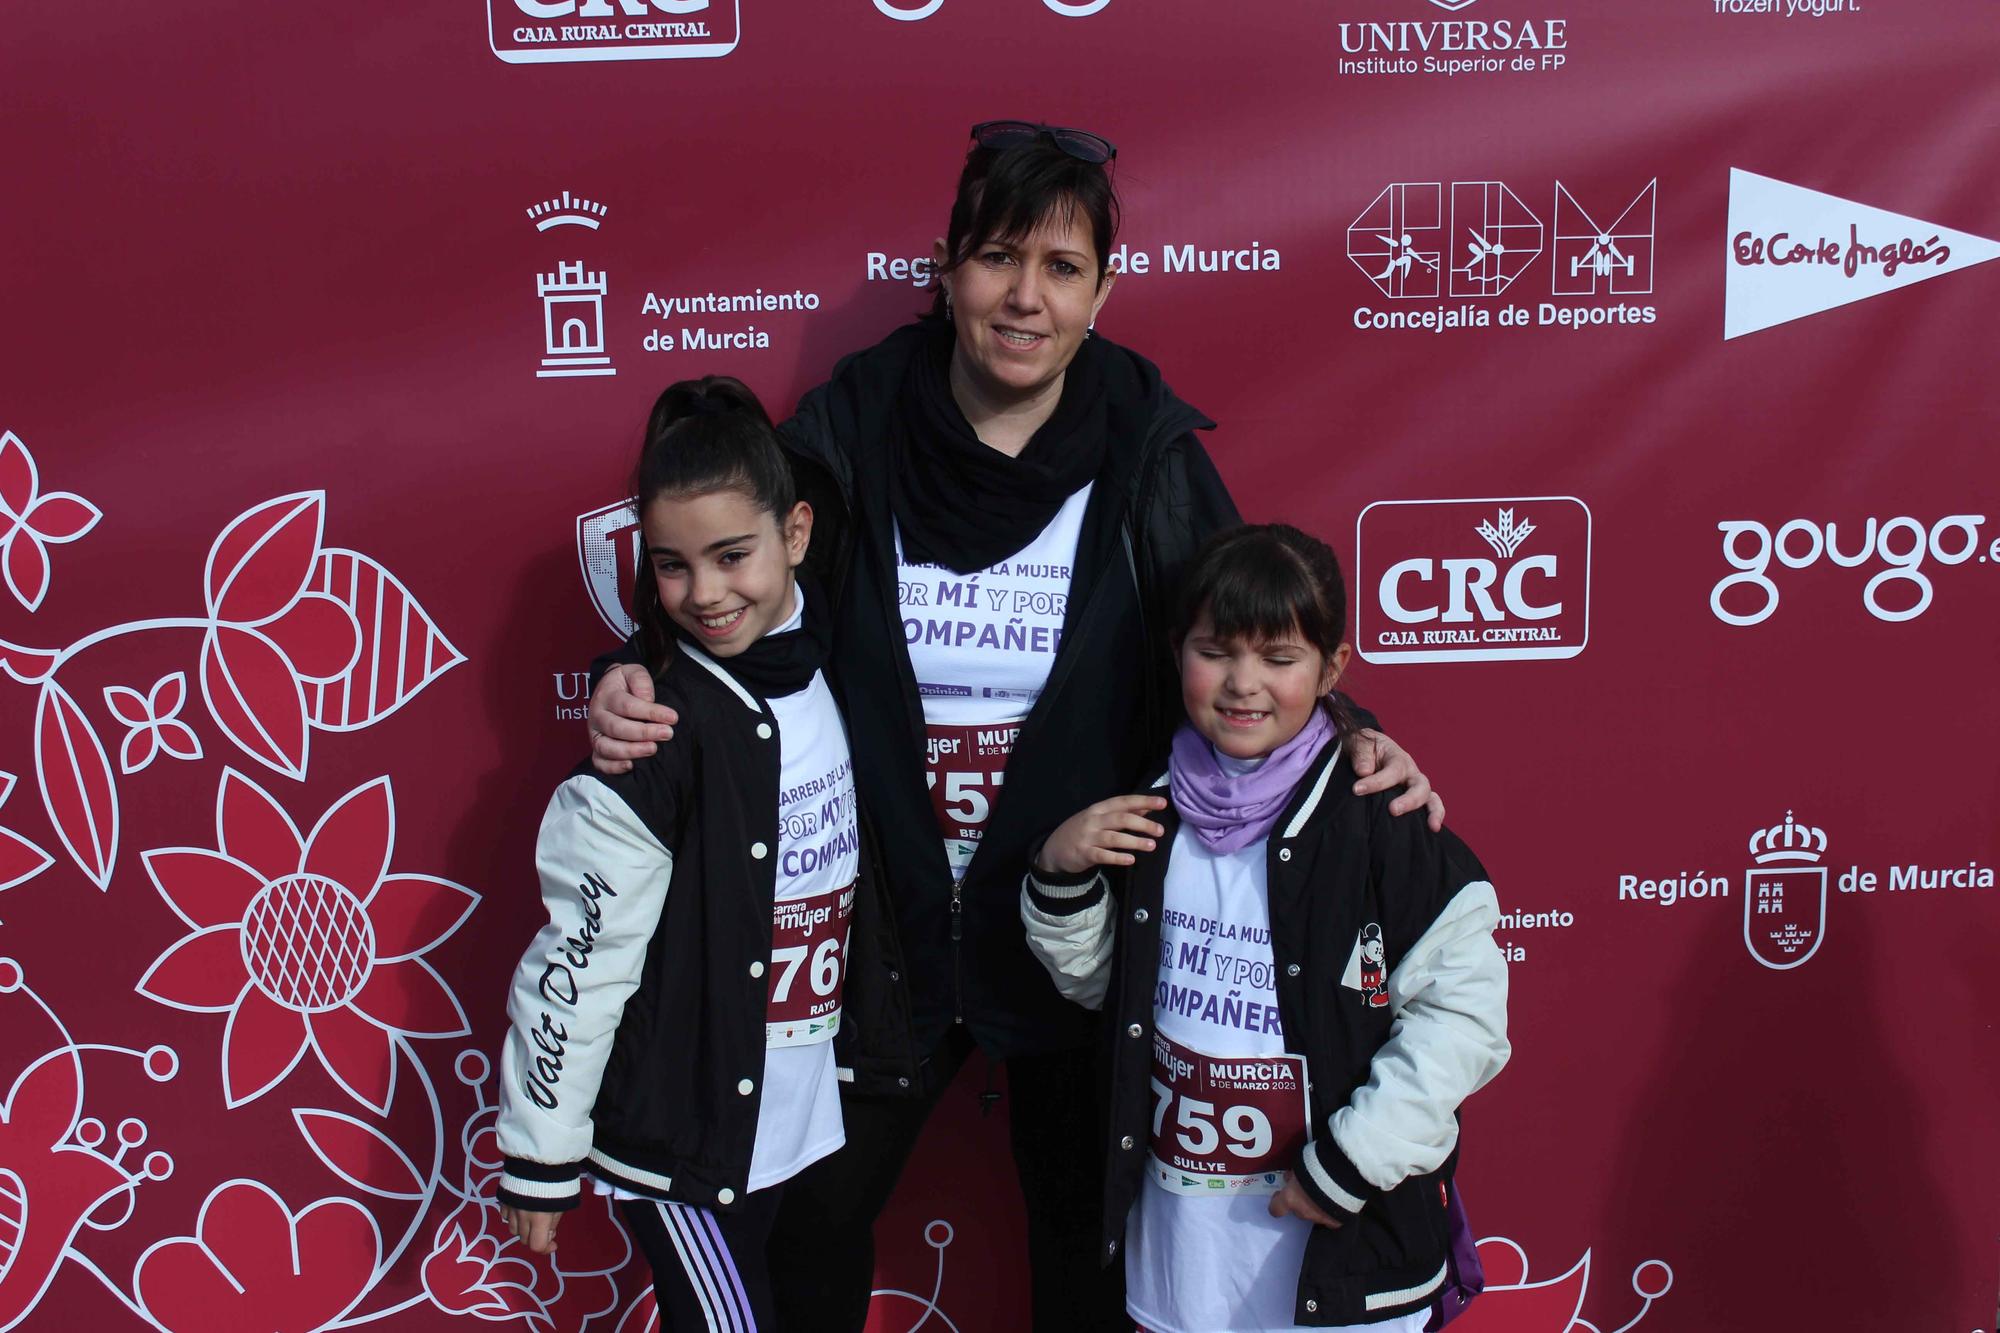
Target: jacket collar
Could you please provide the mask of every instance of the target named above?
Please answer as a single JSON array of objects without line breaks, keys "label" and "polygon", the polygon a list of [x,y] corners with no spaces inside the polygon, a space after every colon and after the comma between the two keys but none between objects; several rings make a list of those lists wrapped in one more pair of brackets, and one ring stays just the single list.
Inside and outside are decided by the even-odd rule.
[{"label": "jacket collar", "polygon": [[676,645],[680,653],[706,670],[753,713],[762,714],[765,710],[764,705],[735,679],[724,667],[694,645],[683,642]]},{"label": "jacket collar", "polygon": [[1345,759],[1344,737],[1336,733],[1324,746],[1313,770],[1310,784],[1303,784],[1303,795],[1296,798],[1288,815],[1281,815],[1282,831],[1277,835],[1282,839],[1296,838],[1311,819],[1325,797],[1333,775],[1341,768]]}]

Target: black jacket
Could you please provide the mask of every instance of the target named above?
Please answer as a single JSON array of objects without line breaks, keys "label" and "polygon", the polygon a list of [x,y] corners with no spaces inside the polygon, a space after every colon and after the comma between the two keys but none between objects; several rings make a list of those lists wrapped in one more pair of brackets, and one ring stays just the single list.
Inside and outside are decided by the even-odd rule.
[{"label": "black jacket", "polygon": [[[1287,1050],[1307,1056],[1310,1136],[1294,1168],[1299,1184],[1343,1227],[1313,1227],[1298,1280],[1294,1320],[1307,1326],[1373,1323],[1428,1307],[1447,1277],[1446,1194],[1457,1158],[1459,1101],[1494,1076],[1506,1060],[1506,964],[1491,937],[1498,909],[1484,867],[1451,832],[1430,833],[1423,813],[1390,817],[1391,792],[1356,798],[1352,768],[1337,743],[1329,743],[1293,795],[1265,844],[1275,994]],[[1150,1085],[1164,895],[1178,817],[1172,806],[1158,816],[1168,835],[1124,873],[1115,899],[1099,875],[1088,885],[1026,880],[1020,908],[1036,951],[1067,994],[1086,1004],[1102,997],[1111,1086],[1102,1259],[1114,1259],[1144,1177],[1154,1102]],[[1360,977],[1361,939],[1371,924],[1382,938],[1390,1004],[1369,1004]],[[1394,1059],[1376,1060],[1393,1041]]]},{"label": "black jacket", "polygon": [[[516,971],[508,1007],[512,1028],[503,1051],[499,1138],[507,1162],[499,1197],[511,1205],[545,1211],[576,1206],[581,1168],[636,1193],[727,1210],[744,1197],[759,1119],[778,845],[781,737],[773,711],[704,653],[681,645],[656,684],[657,697],[683,716],[675,740],[622,775],[605,778],[585,763],[556,791],[539,833],[536,860],[550,917]],[[835,1059],[863,1091],[914,1091],[917,1071],[892,913],[864,832]]]},{"label": "black jacket", "polygon": [[[925,783],[923,716],[899,615],[888,481],[888,417],[911,360],[932,331],[919,322],[840,362],[829,382],[808,392],[779,433],[794,457],[801,494],[816,510],[809,564],[836,601],[836,629],[827,676],[847,715],[862,807],[878,838],[907,962],[915,1038],[928,1051],[957,1020],[996,1057],[1077,1048],[1091,1041],[1090,1019],[1060,997],[1026,949],[1014,902],[1031,848],[1075,811],[1140,784],[1161,760],[1180,714],[1178,681],[1166,634],[1182,571],[1208,535],[1241,521],[1225,486],[1193,432],[1215,424],[1173,394],[1149,360],[1109,343],[1105,377],[1123,408],[1112,420],[1111,443],[1084,518],[1060,645],[1046,687],[1024,723],[1008,762],[1006,785],[962,883],[956,924],[950,873]],[[593,680],[614,662],[637,660],[630,646],[593,664]]]},{"label": "black jacket", "polygon": [[1077,1048],[1091,1041],[1090,1019],[1060,997],[1027,950],[1015,902],[1031,848],[1077,809],[1133,788],[1161,760],[1181,708],[1167,630],[1182,571],[1206,536],[1240,521],[1227,490],[1193,432],[1214,424],[1174,395],[1150,361],[1111,344],[1104,377],[1115,404],[1107,456],[1084,517],[1060,644],[1047,683],[1018,734],[983,840],[965,874],[955,915],[951,876],[926,786],[923,718],[898,603],[889,491],[888,412],[913,356],[931,333],[918,323],[841,362],[829,382],[809,392],[780,431],[788,446],[832,482],[832,493],[817,495],[815,542],[840,593],[829,678],[848,715],[861,796],[879,837],[908,961],[916,1039],[927,1050],[958,1020],[996,1057]]}]

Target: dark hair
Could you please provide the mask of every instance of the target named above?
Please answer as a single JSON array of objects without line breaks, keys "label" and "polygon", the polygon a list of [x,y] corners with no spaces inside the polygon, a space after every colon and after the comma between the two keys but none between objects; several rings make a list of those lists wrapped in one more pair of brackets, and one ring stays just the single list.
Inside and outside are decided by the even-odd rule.
[{"label": "dark hair", "polygon": [[[657,497],[686,498],[735,489],[781,522],[796,504],[794,477],[765,408],[746,384],[732,377],[712,375],[673,383],[660,394],[649,414],[645,436],[631,484],[639,517]],[[657,669],[673,636],[673,627],[660,602],[642,537],[631,605],[644,661]]]},{"label": "dark hair", "polygon": [[[1328,544],[1287,524],[1242,525],[1216,533],[1200,548],[1184,579],[1181,600],[1171,633],[1176,654],[1205,611],[1217,637],[1261,644],[1297,634],[1330,662],[1343,641],[1347,606],[1342,567]],[[1344,733],[1354,724],[1343,696],[1336,692],[1322,701]]]},{"label": "dark hair", "polygon": [[[958,184],[946,234],[946,262],[936,276],[957,268],[971,257],[974,248],[990,240],[1018,241],[1049,220],[1067,225],[1080,213],[1089,223],[1099,265],[1097,283],[1101,287],[1120,220],[1120,205],[1107,167],[1070,156],[1044,136],[1001,149],[985,148],[975,144],[968,154]],[[945,312],[943,287],[939,284],[931,314],[941,317]]]}]

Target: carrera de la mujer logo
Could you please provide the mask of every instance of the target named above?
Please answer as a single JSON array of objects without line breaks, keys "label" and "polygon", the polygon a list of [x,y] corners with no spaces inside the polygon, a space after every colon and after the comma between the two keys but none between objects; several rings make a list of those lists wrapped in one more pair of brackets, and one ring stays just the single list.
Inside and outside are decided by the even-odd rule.
[{"label": "carrera de la mujer logo", "polygon": [[1591,522],[1588,506],[1574,497],[1381,501],[1367,506],[1357,521],[1355,573],[1357,649],[1370,662],[1428,662],[1566,658],[1580,654],[1588,640]]},{"label": "carrera de la mujer logo", "polygon": [[720,57],[734,50],[741,34],[738,0],[487,0],[490,50],[507,63],[544,63]]}]

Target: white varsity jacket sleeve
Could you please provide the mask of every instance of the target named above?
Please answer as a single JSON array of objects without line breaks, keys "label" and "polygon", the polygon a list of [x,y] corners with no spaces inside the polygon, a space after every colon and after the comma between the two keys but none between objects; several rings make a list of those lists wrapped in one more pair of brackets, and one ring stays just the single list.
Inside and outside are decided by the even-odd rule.
[{"label": "white varsity jacket sleeve", "polygon": [[557,789],[544,816],[537,840],[536,863],[548,918],[516,968],[507,1005],[511,1025],[502,1050],[498,1137],[506,1162],[498,1198],[513,1207],[545,1211],[569,1209],[581,1201],[579,1170],[592,1145],[591,1113],[625,1004],[636,988],[647,949],[665,903],[673,866],[672,853],[617,791],[599,779],[574,776]]},{"label": "white varsity jacket sleeve", "polygon": [[1306,1147],[1301,1178],[1310,1193],[1350,1214],[1358,1213],[1375,1194],[1391,1189],[1411,1175],[1435,1171],[1447,1160],[1457,1141],[1456,1111],[1463,1101],[1495,1076],[1511,1054],[1506,1029],[1507,967],[1492,934],[1499,918],[1492,884],[1478,879],[1459,889],[1386,979],[1393,1018],[1389,1039],[1375,1054],[1367,1083],[1330,1117],[1329,1132]]},{"label": "white varsity jacket sleeve", "polygon": [[1107,883],[1101,872],[1075,877],[1048,877],[1031,871],[1023,879],[1020,908],[1030,950],[1048,972],[1061,996],[1094,1011],[1102,1007],[1111,975],[1115,928]]}]

